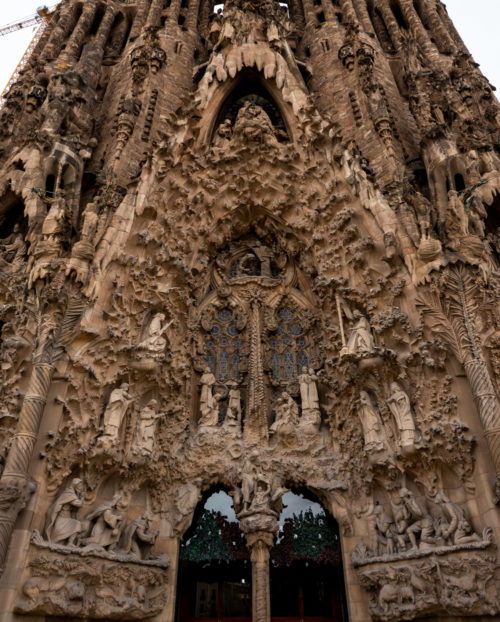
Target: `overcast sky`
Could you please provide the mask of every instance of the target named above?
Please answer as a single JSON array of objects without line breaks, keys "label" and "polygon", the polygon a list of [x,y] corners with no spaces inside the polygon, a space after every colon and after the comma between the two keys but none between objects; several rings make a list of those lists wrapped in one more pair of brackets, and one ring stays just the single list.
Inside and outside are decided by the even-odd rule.
[{"label": "overcast sky", "polygon": [[[481,66],[483,72],[493,85],[500,85],[500,63],[498,59],[500,55],[500,38],[498,34],[498,25],[500,21],[500,0],[448,0],[446,4],[448,11],[458,30],[475,59]],[[33,36],[34,29],[30,28],[19,32],[0,37],[0,87],[2,91]],[[44,4],[43,0],[17,0],[13,2],[6,0],[1,0],[0,15],[0,27],[34,14],[39,6]],[[57,3],[53,0],[46,2],[49,7]]]}]

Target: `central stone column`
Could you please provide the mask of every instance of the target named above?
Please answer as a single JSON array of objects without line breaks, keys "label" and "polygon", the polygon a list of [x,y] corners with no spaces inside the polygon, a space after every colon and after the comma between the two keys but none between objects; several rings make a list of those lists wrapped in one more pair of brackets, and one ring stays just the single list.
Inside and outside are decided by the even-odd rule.
[{"label": "central stone column", "polygon": [[241,512],[240,517],[240,526],[246,537],[252,564],[252,622],[270,622],[271,618],[270,597],[270,584],[269,569],[270,551],[273,545],[275,536],[278,530],[277,513],[269,509],[258,513]]},{"label": "central stone column", "polygon": [[252,618],[253,622],[270,622],[271,617],[270,606],[270,585],[269,570],[270,550],[273,545],[273,534],[265,532],[259,532],[247,535],[247,542],[251,552],[252,574]]}]

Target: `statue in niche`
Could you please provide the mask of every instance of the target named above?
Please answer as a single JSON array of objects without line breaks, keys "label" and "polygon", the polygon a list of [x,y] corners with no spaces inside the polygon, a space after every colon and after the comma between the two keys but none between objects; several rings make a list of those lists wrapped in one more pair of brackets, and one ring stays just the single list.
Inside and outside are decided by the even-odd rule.
[{"label": "statue in niche", "polygon": [[213,427],[218,425],[218,414],[219,408],[218,404],[221,398],[220,394],[213,394],[213,387],[216,383],[216,379],[209,366],[206,366],[200,381],[202,386],[200,400],[200,411],[201,417],[199,421],[199,427]]},{"label": "statue in niche", "polygon": [[384,429],[378,413],[375,408],[369,395],[365,390],[360,392],[358,413],[363,427],[364,443],[365,450],[370,453],[383,451],[386,447]]},{"label": "statue in niche", "polygon": [[149,456],[153,450],[154,446],[155,436],[156,420],[162,416],[157,411],[158,402],[153,398],[140,412],[137,426],[136,435],[132,452],[135,454],[140,454],[144,456]]},{"label": "statue in niche", "polygon": [[74,478],[64,491],[61,493],[49,510],[48,522],[46,529],[46,538],[50,543],[74,546],[78,537],[81,533],[84,527],[81,521],[76,518],[77,513],[83,504],[83,498],[84,486],[82,480],[78,478]]},{"label": "statue in niche", "polygon": [[104,414],[103,431],[98,440],[98,446],[105,448],[109,448],[115,446],[119,441],[119,437],[120,429],[129,406],[133,398],[128,394],[129,385],[123,382],[120,387],[113,390],[110,396],[107,407]]},{"label": "statue in niche", "polygon": [[270,426],[270,433],[283,441],[287,445],[292,443],[296,438],[296,430],[299,420],[299,412],[298,407],[295,401],[287,392],[283,392],[277,401],[275,411],[276,415],[274,423]]},{"label": "statue in niche", "polygon": [[242,418],[241,401],[241,394],[236,381],[230,380],[227,384],[229,388],[228,405],[226,416],[226,423],[231,422],[240,423]]},{"label": "statue in niche", "polygon": [[154,515],[149,511],[145,511],[142,515],[131,522],[123,531],[120,541],[120,551],[126,554],[130,554],[139,559],[148,559],[150,556],[150,552],[154,545],[159,534],[159,530],[152,531],[150,525]]},{"label": "statue in niche", "polygon": [[431,203],[426,197],[412,186],[410,191],[406,193],[406,198],[412,207],[419,226],[421,238],[425,240],[429,239],[432,225],[431,221],[435,219],[434,211]]},{"label": "statue in niche", "polygon": [[430,496],[433,502],[440,507],[444,518],[445,522],[440,524],[440,533],[443,539],[452,545],[456,545],[465,544],[473,542],[480,542],[484,539],[474,532],[470,523],[467,519],[464,510],[456,504],[451,502],[443,492],[431,492]]},{"label": "statue in niche", "polygon": [[214,139],[214,147],[219,148],[225,148],[229,143],[232,138],[233,134],[233,130],[231,120],[230,118],[226,118],[218,127]]},{"label": "statue in niche", "polygon": [[162,358],[164,354],[167,342],[163,335],[168,328],[172,324],[173,320],[165,323],[165,314],[161,313],[156,313],[153,317],[148,327],[147,332],[145,337],[138,346],[139,351],[143,352],[145,356],[158,359]]},{"label": "statue in niche", "polygon": [[319,410],[319,399],[317,387],[317,377],[312,368],[307,369],[306,367],[302,367],[302,373],[298,377],[300,388],[302,412],[303,414],[309,410]]},{"label": "statue in niche", "polygon": [[91,535],[81,540],[81,544],[92,549],[112,551],[116,548],[120,538],[125,518],[126,505],[120,492],[116,492],[111,501],[105,502],[85,517],[88,525],[87,532]]},{"label": "statue in niche", "polygon": [[319,407],[319,399],[317,387],[317,376],[312,368],[302,367],[302,373],[298,377],[300,389],[302,410],[300,422],[300,428],[303,433],[317,433],[321,424],[321,415]]},{"label": "statue in niche", "polygon": [[68,223],[67,220],[67,208],[65,199],[62,196],[52,199],[50,208],[44,220],[42,227],[42,233],[45,239],[52,241],[55,241],[57,237],[63,234]]},{"label": "statue in niche", "polygon": [[[412,492],[403,487],[399,490],[399,495],[407,509],[410,517],[410,525],[406,528],[406,532],[411,544],[411,550],[418,550],[420,548],[427,548],[435,543],[433,521],[431,517]],[[417,535],[419,535],[419,540],[420,544],[417,543]]]},{"label": "statue in niche", "polygon": [[181,535],[187,530],[191,523],[193,513],[202,496],[201,488],[202,482],[201,478],[195,478],[192,482],[182,485],[178,491],[175,502],[176,515],[175,516],[174,527],[177,534]]},{"label": "statue in niche", "polygon": [[445,220],[447,234],[451,241],[453,241],[457,238],[466,237],[469,233],[469,222],[467,214],[465,211],[463,203],[458,194],[457,191],[452,189],[448,193],[448,207]]},{"label": "statue in niche", "polygon": [[375,346],[370,324],[368,320],[357,311],[354,311],[353,316],[357,318],[357,322],[353,328],[347,343],[341,352],[341,356],[348,355],[363,356],[373,352]]},{"label": "statue in niche", "polygon": [[240,276],[261,276],[261,269],[260,262],[256,254],[249,250],[239,261],[238,272]]},{"label": "statue in niche", "polygon": [[0,267],[9,265],[11,271],[15,272],[20,269],[26,260],[27,246],[19,229],[19,225],[15,224],[13,231],[13,234],[6,240],[2,240],[3,244],[2,244],[5,260],[0,257]]},{"label": "statue in niche", "polygon": [[387,402],[389,408],[397,424],[399,435],[399,442],[402,449],[408,449],[414,446],[416,430],[409,398],[406,392],[404,392],[398,384],[394,381],[391,385],[391,394]]},{"label": "statue in niche", "polygon": [[247,143],[258,142],[259,144],[274,145],[278,144],[273,126],[269,117],[263,108],[251,102],[246,102],[238,112],[234,127],[234,138],[239,140],[243,143]]}]

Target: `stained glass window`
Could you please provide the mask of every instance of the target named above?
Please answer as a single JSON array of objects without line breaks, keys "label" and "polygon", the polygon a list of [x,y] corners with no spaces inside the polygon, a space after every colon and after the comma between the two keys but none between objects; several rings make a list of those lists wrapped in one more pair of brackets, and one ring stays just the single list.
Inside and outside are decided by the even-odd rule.
[{"label": "stained glass window", "polygon": [[279,321],[277,326],[270,336],[269,343],[270,350],[269,361],[272,378],[277,381],[289,381],[294,379],[300,374],[303,367],[309,367],[309,358],[306,349],[306,340],[304,337],[304,326],[297,320],[299,319],[295,313],[290,307],[285,306],[278,309],[277,314]]},{"label": "stained glass window", "polygon": [[233,380],[239,380],[239,371],[240,359],[240,355],[237,351],[237,353],[233,355],[232,364],[232,376]]},{"label": "stained glass window", "polygon": [[271,366],[273,378],[276,380],[280,380],[280,359],[279,355],[275,352],[274,351],[271,355]]},{"label": "stained glass window", "polygon": [[300,351],[298,357],[298,369],[299,373],[301,372],[304,367],[309,369],[309,363],[308,358],[305,352],[304,351]]},{"label": "stained glass window", "polygon": [[232,310],[226,307],[217,311],[216,315],[216,319],[209,331],[209,337],[205,343],[206,353],[206,361],[218,381],[224,383],[231,379],[239,379],[240,369],[240,359],[241,355],[239,351],[242,347],[243,343],[241,339],[241,334],[234,320],[234,314]]},{"label": "stained glass window", "polygon": [[219,363],[218,376],[219,380],[224,381],[228,379],[228,362],[229,364],[228,357],[228,353],[225,351],[221,351],[219,357]]},{"label": "stained glass window", "polygon": [[288,380],[289,379],[293,379],[295,375],[294,354],[288,350],[284,352],[283,356],[284,378]]}]

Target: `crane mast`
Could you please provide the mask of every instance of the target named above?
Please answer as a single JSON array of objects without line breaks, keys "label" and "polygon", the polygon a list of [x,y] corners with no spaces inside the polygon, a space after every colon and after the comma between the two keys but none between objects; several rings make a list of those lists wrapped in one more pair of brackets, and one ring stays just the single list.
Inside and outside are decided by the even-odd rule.
[{"label": "crane mast", "polygon": [[39,25],[31,41],[2,92],[0,102],[0,107],[2,107],[4,100],[6,94],[12,85],[18,78],[20,73],[26,64],[52,17],[54,13],[55,5],[50,7],[42,6],[38,8],[36,14],[12,23],[0,28],[0,36],[4,36],[17,31],[39,24]]}]

